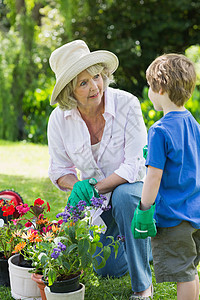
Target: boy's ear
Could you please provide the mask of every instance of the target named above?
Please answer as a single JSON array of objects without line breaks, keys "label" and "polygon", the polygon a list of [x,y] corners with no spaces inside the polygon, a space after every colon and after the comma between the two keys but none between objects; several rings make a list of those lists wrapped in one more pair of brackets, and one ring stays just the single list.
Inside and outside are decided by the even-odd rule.
[{"label": "boy's ear", "polygon": [[159,95],[163,95],[165,93],[162,88],[160,88],[159,93]]}]

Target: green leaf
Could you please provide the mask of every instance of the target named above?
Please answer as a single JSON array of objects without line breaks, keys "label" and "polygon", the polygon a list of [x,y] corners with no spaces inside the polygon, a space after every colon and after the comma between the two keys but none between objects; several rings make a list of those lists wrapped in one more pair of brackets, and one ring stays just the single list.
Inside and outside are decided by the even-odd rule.
[{"label": "green leaf", "polygon": [[101,242],[97,242],[96,244],[99,248],[103,248],[103,244]]},{"label": "green leaf", "polygon": [[71,252],[79,246],[77,244],[73,244],[68,247],[67,248],[65,251],[65,254],[68,255],[69,255],[70,251]]},{"label": "green leaf", "polygon": [[98,265],[97,269],[101,269],[102,268],[106,265],[106,261],[104,257],[101,257],[102,259],[101,263]]},{"label": "green leaf", "polygon": [[115,255],[115,259],[117,257],[119,245],[117,242],[114,246]]},{"label": "green leaf", "polygon": [[92,263],[94,268],[97,270],[98,268],[98,263],[96,258],[94,258],[93,260],[92,258]]},{"label": "green leaf", "polygon": [[78,251],[81,256],[83,254],[81,253],[87,252],[89,248],[89,241],[87,239],[83,239],[79,241],[78,247]]},{"label": "green leaf", "polygon": [[93,241],[90,245],[89,253],[92,255],[95,253],[96,249],[96,243],[93,243]]},{"label": "green leaf", "polygon": [[73,243],[74,241],[75,243],[76,238],[75,240],[75,228],[76,227],[73,226],[69,227],[69,236]]},{"label": "green leaf", "polygon": [[56,273],[53,269],[49,269],[48,274],[48,283],[50,287],[52,284],[53,284],[57,277],[56,278]]},{"label": "green leaf", "polygon": [[105,238],[109,239],[113,240],[111,241],[114,242],[114,237],[112,236],[108,236]]},{"label": "green leaf", "polygon": [[66,261],[62,261],[64,262],[62,263],[64,268],[68,269],[69,271],[70,267],[70,264],[65,260]]},{"label": "green leaf", "polygon": [[84,252],[82,256],[81,257],[81,265],[83,269],[84,269],[92,263],[92,257],[90,253],[88,252]]},{"label": "green leaf", "polygon": [[111,253],[111,248],[109,246],[105,246],[103,250],[103,254],[106,261],[107,261],[107,260],[109,257]]},{"label": "green leaf", "polygon": [[[45,255],[42,255],[40,258],[40,260],[41,264],[45,264],[45,263],[48,259],[49,258]],[[38,258],[39,258],[39,257],[38,256]]]}]

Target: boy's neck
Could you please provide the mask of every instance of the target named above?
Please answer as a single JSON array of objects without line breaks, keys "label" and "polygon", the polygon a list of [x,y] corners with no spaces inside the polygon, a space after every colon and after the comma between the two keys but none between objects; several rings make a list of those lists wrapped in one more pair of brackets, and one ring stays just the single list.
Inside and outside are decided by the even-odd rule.
[{"label": "boy's neck", "polygon": [[163,111],[164,115],[165,115],[170,112],[175,111],[184,111],[187,109],[183,106],[179,107],[178,106],[174,104],[174,106],[168,107],[163,108]]},{"label": "boy's neck", "polygon": [[184,111],[187,109],[183,106],[178,106],[170,100],[167,94],[165,92],[165,97],[163,98],[165,98],[162,104],[163,111],[164,115],[165,115],[170,112],[175,111]]}]

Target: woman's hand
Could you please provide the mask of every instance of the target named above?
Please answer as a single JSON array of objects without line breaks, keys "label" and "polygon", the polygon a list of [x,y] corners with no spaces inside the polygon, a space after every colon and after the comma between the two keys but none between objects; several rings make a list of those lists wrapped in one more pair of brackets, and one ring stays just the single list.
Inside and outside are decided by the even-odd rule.
[{"label": "woman's hand", "polygon": [[77,205],[79,201],[83,200],[86,202],[87,206],[89,206],[91,205],[91,201],[90,200],[93,196],[95,197],[99,197],[99,195],[92,184],[89,183],[89,179],[81,181],[79,181],[74,184],[72,191],[68,199],[68,203],[73,206],[75,206]]}]

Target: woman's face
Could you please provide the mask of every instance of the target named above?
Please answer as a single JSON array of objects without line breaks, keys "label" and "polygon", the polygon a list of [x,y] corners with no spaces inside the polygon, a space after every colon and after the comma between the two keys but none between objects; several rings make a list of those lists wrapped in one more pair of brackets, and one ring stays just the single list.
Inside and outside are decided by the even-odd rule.
[{"label": "woman's face", "polygon": [[78,107],[83,108],[88,107],[92,107],[97,106],[101,103],[103,94],[103,80],[101,74],[96,74],[95,76],[91,76],[86,70],[82,72],[77,76],[77,83],[74,92],[74,96],[76,99],[78,103]]}]

